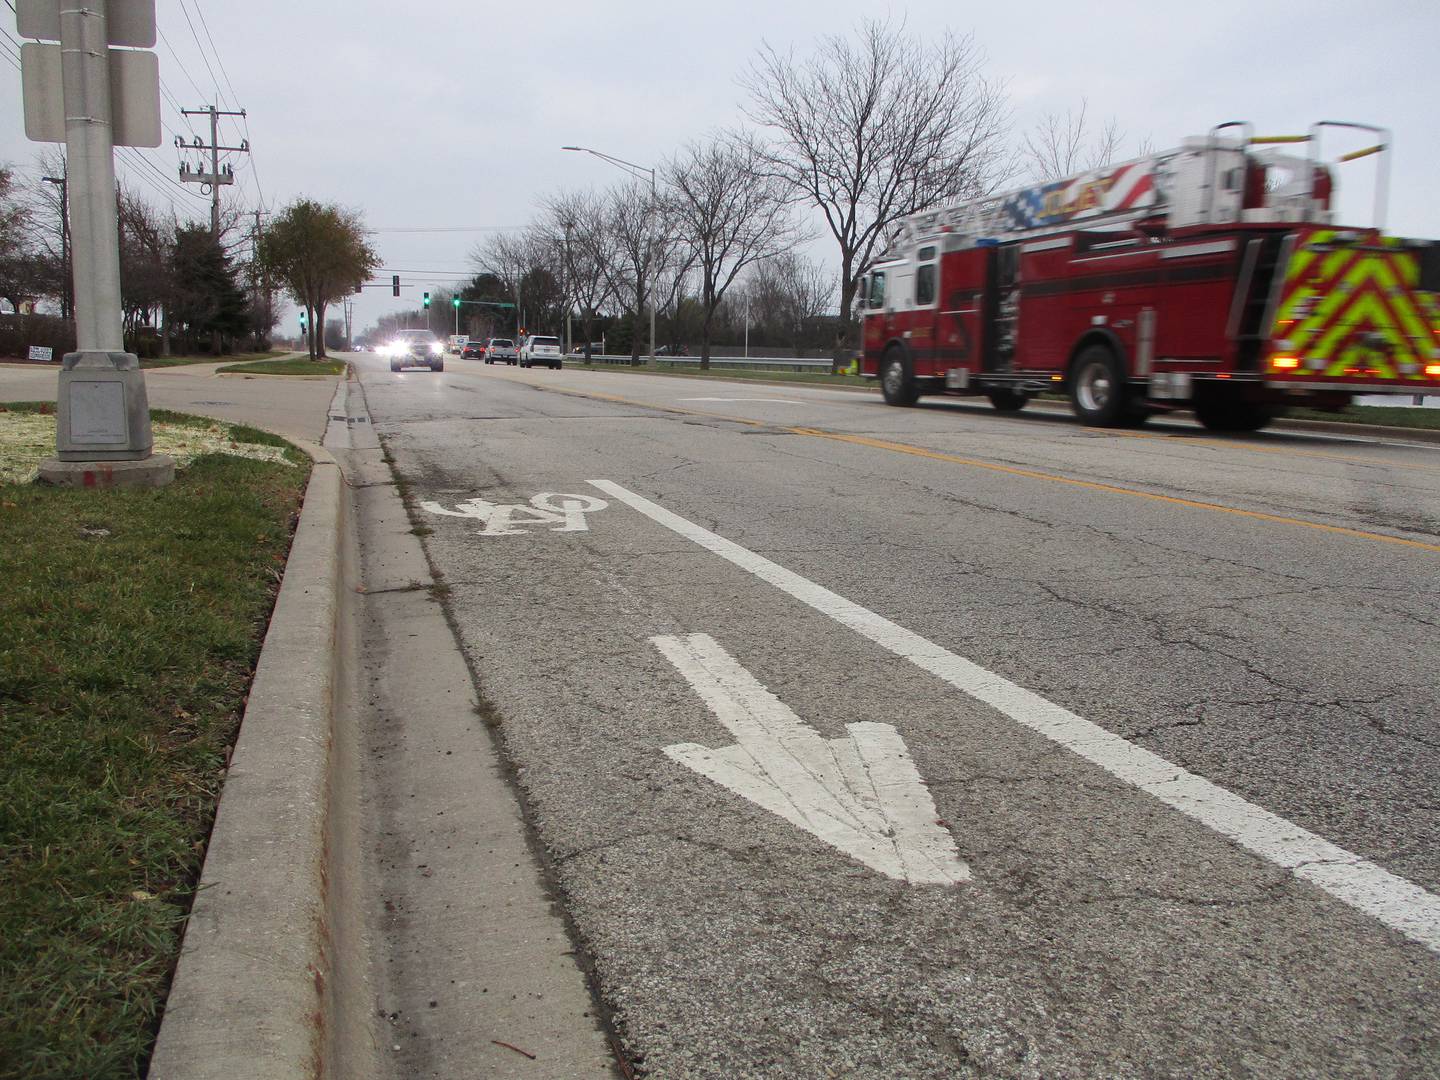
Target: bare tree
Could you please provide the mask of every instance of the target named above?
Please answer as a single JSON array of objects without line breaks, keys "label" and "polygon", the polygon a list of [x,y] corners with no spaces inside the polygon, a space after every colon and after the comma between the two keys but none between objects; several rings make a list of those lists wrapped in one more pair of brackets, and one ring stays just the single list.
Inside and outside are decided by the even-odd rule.
[{"label": "bare tree", "polygon": [[789,345],[800,357],[815,337],[816,324],[833,310],[838,282],[835,274],[822,265],[791,252],[786,252],[757,264],[745,282],[745,297],[751,320],[759,325],[767,337]]},{"label": "bare tree", "polygon": [[142,326],[155,326],[163,321],[162,354],[168,355],[170,336],[168,320],[164,315],[172,298],[173,288],[171,259],[178,224],[147,203],[137,193],[122,186],[118,192],[118,216],[120,240],[120,267],[124,332],[132,343]]},{"label": "bare tree", "polygon": [[1082,99],[1078,112],[1067,109],[1064,115],[1054,112],[1043,115],[1032,130],[1024,135],[1021,155],[1033,179],[1040,181],[1053,180],[1111,164],[1119,154],[1125,136],[1113,115],[1097,130],[1090,130],[1088,118],[1088,100]]},{"label": "bare tree", "polygon": [[641,349],[640,325],[646,307],[656,300],[657,285],[667,259],[672,258],[674,244],[670,218],[652,187],[637,182],[628,182],[610,190],[606,202],[606,238],[614,253],[609,263],[615,297],[629,310],[633,325],[631,356],[632,365],[639,365]]},{"label": "bare tree", "polygon": [[587,353],[600,312],[612,298],[615,278],[605,199],[590,193],[569,192],[546,199],[541,227],[550,232],[561,245],[566,312],[578,309]]},{"label": "bare tree", "polygon": [[782,181],[765,167],[765,161],[755,141],[745,134],[733,134],[690,145],[664,167],[679,239],[691,250],[699,279],[701,312],[701,370],[709,369],[712,325],[717,307],[740,273],[757,261],[786,251],[801,239],[801,232],[789,214],[787,191]]},{"label": "bare tree", "polygon": [[802,60],[766,44],[741,81],[751,96],[747,115],[773,133],[774,142],[767,154],[768,167],[799,197],[819,208],[840,250],[840,298],[847,331],[857,285],[900,219],[941,202],[988,193],[1003,176],[1003,142],[1010,119],[1003,87],[982,77],[983,56],[971,37],[948,33],[924,40],[889,22],[860,22],[853,39],[837,35],[820,38],[812,55]]},{"label": "bare tree", "polygon": [[531,331],[550,332],[563,317],[563,292],[561,287],[564,274],[563,239],[558,239],[550,223],[532,222],[523,231],[495,233],[471,252],[470,261],[477,273],[491,275],[500,281],[516,305],[517,327]]}]

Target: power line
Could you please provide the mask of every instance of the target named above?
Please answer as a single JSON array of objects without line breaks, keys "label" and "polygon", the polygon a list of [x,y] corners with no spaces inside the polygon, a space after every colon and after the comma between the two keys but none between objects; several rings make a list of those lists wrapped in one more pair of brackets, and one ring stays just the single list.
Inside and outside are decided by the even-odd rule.
[{"label": "power line", "polygon": [[189,13],[185,0],[179,0],[181,10],[184,15],[193,38],[197,46],[201,59],[210,75],[215,92],[221,103],[228,108],[232,105],[225,98],[219,87],[219,82],[209,61]]},{"label": "power line", "polygon": [[232,99],[238,102],[239,96],[235,89],[212,37],[199,0],[192,0],[196,13],[199,17],[207,39],[226,83],[231,92]]},{"label": "power line", "polygon": [[170,52],[177,65],[195,90],[197,95],[202,99],[206,96],[184,65],[165,32],[157,27],[160,38]]},{"label": "power line", "polygon": [[481,225],[475,226],[415,227],[391,227],[371,228],[366,231],[374,233],[451,233],[519,230],[526,227],[521,225]]}]

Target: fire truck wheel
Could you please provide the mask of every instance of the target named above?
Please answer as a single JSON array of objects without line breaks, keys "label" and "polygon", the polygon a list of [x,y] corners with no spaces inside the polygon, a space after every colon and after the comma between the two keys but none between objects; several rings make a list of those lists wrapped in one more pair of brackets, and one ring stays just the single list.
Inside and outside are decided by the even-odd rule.
[{"label": "fire truck wheel", "polygon": [[1119,359],[1109,347],[1099,343],[1088,346],[1080,353],[1071,370],[1070,389],[1073,411],[1083,423],[1100,427],[1113,427],[1123,425],[1132,414],[1129,390],[1126,382],[1124,369]]},{"label": "fire truck wheel", "polygon": [[914,377],[909,360],[900,348],[892,347],[883,355],[880,378],[883,397],[887,404],[898,406],[910,406],[915,404],[920,396],[919,387]]},{"label": "fire truck wheel", "polygon": [[1017,412],[1024,408],[1030,399],[1029,395],[1010,389],[996,389],[988,392],[987,396],[993,407],[999,412]]}]

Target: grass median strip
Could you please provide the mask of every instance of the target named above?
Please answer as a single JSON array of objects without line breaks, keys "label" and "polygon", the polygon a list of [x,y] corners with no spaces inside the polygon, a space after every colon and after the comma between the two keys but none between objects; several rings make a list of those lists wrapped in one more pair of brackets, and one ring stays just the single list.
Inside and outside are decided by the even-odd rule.
[{"label": "grass median strip", "polygon": [[217,374],[242,374],[308,376],[336,376],[345,374],[346,366],[344,362],[331,360],[315,361],[300,357],[235,364],[217,369]]},{"label": "grass median strip", "polygon": [[[172,485],[160,490],[85,491],[0,480],[0,580],[5,582],[4,618],[0,620],[0,1004],[0,1078],[82,1077],[100,1079],[143,1076],[194,889],[224,772],[285,560],[309,468],[309,458],[264,432],[156,412],[184,463]],[[54,425],[41,406],[6,406],[0,414],[0,462],[9,462],[22,418]]]},{"label": "grass median strip", "polygon": [[226,361],[237,362],[250,362],[285,355],[284,351],[270,350],[271,351],[233,354],[229,356],[206,355],[200,354],[166,357],[153,357],[141,359],[140,364],[141,369],[149,369],[212,363]]}]

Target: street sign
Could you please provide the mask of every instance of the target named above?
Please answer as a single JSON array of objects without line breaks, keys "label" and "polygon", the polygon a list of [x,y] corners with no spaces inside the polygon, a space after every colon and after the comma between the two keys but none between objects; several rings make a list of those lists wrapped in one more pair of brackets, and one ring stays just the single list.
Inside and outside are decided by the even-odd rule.
[{"label": "street sign", "polygon": [[[155,0],[109,0],[107,8],[107,36],[109,45],[146,49],[155,47],[157,39]],[[17,30],[20,36],[39,40],[60,41],[60,0],[17,0],[16,7]]]},{"label": "street sign", "polygon": [[30,346],[28,350],[28,359],[35,361],[43,361],[50,362],[53,358],[53,349],[50,347]]},{"label": "street sign", "polygon": [[[108,50],[111,116],[113,145],[155,147],[161,143],[161,127],[158,58],[155,53],[112,48]],[[60,45],[24,43],[21,49],[25,136],[33,141],[66,142],[65,114]]]}]

